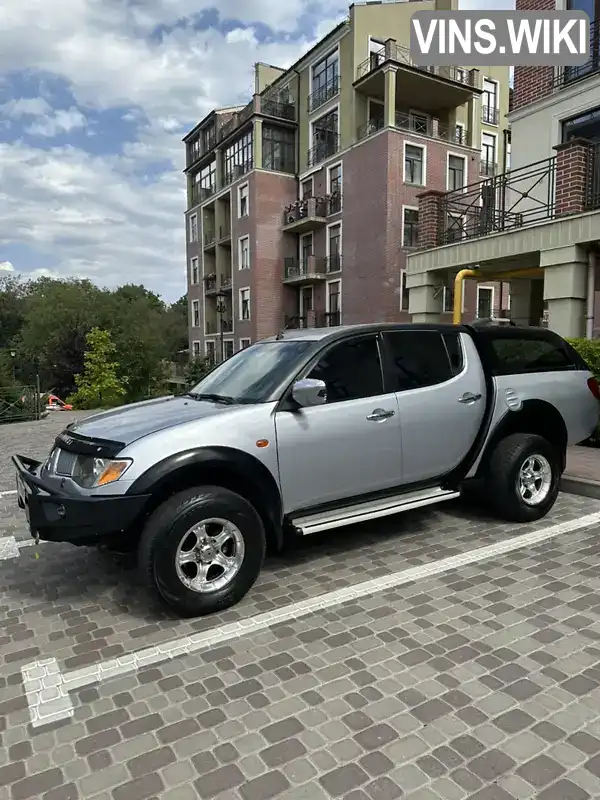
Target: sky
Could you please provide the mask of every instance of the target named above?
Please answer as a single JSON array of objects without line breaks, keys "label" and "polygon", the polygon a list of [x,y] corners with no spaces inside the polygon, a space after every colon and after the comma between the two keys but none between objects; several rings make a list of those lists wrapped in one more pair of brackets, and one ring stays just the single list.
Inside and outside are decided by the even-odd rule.
[{"label": "sky", "polygon": [[[142,283],[172,302],[185,292],[185,192],[183,135],[214,107],[248,102],[253,92],[253,64],[258,61],[287,67],[348,14],[348,0],[219,0],[218,10],[206,0],[0,0],[0,274],[88,278],[100,285],[114,287],[126,282]],[[461,9],[513,7],[512,0],[462,0]]]}]

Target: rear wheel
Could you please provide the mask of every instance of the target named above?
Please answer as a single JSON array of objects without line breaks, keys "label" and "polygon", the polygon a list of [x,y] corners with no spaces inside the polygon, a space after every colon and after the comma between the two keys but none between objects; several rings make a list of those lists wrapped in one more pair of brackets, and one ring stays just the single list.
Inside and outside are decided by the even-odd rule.
[{"label": "rear wheel", "polygon": [[139,562],[141,574],[147,585],[157,591],[161,599],[183,617],[200,616],[228,608],[243,598],[257,579],[263,562],[266,542],[263,524],[255,509],[242,497],[222,487],[196,487],[173,496],[155,511],[143,531],[139,548]]},{"label": "rear wheel", "polygon": [[498,444],[491,457],[488,470],[484,493],[486,499],[499,518],[514,522],[524,522],[536,520],[545,517],[553,506],[558,496],[561,472],[561,461],[559,452],[550,442],[536,434],[516,433],[505,438]]}]

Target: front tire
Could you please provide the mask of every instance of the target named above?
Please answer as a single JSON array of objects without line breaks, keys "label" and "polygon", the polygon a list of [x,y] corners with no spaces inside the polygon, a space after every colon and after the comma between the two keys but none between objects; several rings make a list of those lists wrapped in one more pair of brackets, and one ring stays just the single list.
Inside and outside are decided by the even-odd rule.
[{"label": "front tire", "polygon": [[485,489],[486,498],[499,518],[512,522],[527,522],[537,520],[546,516],[552,508],[558,496],[561,473],[561,463],[560,454],[554,446],[540,435],[517,433],[507,437],[500,442],[492,454],[489,465]]},{"label": "front tire", "polygon": [[149,519],[141,536],[139,547],[139,568],[145,584],[159,594],[159,598],[183,617],[197,617],[223,610],[239,602],[254,584],[260,572],[265,554],[266,538],[263,524],[256,510],[244,498],[225,488],[208,486],[193,488],[176,494],[160,506]]}]

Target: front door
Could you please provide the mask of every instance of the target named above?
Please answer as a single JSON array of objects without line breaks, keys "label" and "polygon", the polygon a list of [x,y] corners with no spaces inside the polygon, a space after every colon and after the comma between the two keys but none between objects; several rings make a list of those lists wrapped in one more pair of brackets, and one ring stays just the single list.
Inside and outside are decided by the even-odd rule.
[{"label": "front door", "polygon": [[384,393],[379,337],[373,334],[351,338],[330,346],[305,376],[323,380],[327,387],[327,401],[324,405],[291,411],[280,411],[275,414],[281,486],[285,512],[292,512],[331,502],[357,499],[360,495],[392,488],[400,484],[402,467],[397,399],[394,393]]},{"label": "front door", "polygon": [[459,465],[467,455],[476,438],[484,416],[486,391],[484,375],[473,340],[467,335],[452,331],[443,334],[436,331],[406,331],[387,332],[384,337],[388,350],[393,383],[397,390],[403,458],[403,481],[407,484],[433,480],[446,474]]}]

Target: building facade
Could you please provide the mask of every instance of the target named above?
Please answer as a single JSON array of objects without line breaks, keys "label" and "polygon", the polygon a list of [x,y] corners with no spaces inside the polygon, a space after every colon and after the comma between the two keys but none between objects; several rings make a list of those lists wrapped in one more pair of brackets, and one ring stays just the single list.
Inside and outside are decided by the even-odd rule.
[{"label": "building facade", "polygon": [[[510,274],[511,316],[521,324],[545,324],[566,337],[592,336],[600,333],[600,279],[595,265],[600,226],[600,70],[597,4],[580,0],[517,0],[518,11],[575,9],[587,11],[591,18],[590,61],[578,67],[515,67],[512,109],[508,115],[511,145],[510,170],[482,184],[477,192],[424,194],[419,198],[421,221],[419,233],[420,250],[410,255],[407,262],[410,309],[415,320],[439,319],[442,311],[436,299],[437,287],[452,280],[459,271],[477,265],[477,275],[467,282],[475,284]],[[454,220],[461,220],[457,232]]]},{"label": "building facade", "polygon": [[[508,69],[424,68],[412,63],[409,52],[409,20],[415,10],[451,9],[456,0],[423,0],[419,2],[354,3],[347,18],[288,70],[256,64],[256,93],[246,106],[214,110],[185,137],[188,191],[186,219],[191,353],[219,359],[286,326],[316,326],[373,321],[409,320],[405,257],[418,245],[419,195],[426,190],[461,189],[503,170],[507,155]],[[508,305],[508,286],[494,283],[486,287],[468,287],[463,301],[467,316],[490,316]],[[451,311],[451,289],[440,287],[439,300],[444,314]]]}]

